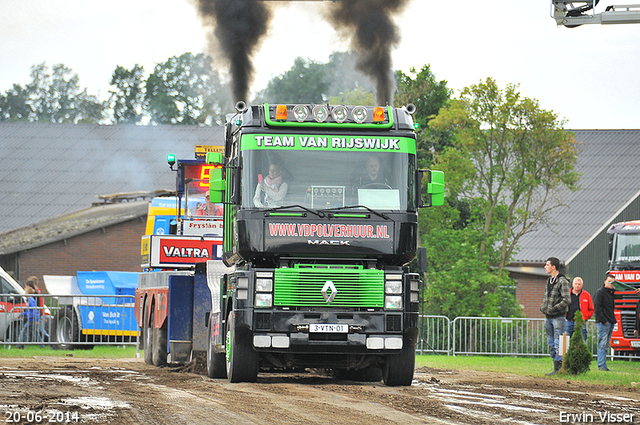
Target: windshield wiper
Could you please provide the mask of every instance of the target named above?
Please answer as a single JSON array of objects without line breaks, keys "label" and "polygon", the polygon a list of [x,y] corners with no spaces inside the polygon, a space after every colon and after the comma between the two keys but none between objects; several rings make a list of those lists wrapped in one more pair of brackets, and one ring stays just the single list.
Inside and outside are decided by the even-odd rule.
[{"label": "windshield wiper", "polygon": [[355,208],[363,208],[372,213],[386,220],[390,220],[391,218],[385,214],[377,211],[367,206],[363,205],[355,205],[353,206],[348,206],[332,208],[325,209],[324,211],[328,211],[343,210]]},{"label": "windshield wiper", "polygon": [[269,212],[273,212],[290,208],[294,208],[295,207],[300,208],[321,218],[325,218],[325,213],[322,211],[313,210],[298,204],[294,204],[292,205],[283,206],[277,207],[269,208],[264,211]]}]

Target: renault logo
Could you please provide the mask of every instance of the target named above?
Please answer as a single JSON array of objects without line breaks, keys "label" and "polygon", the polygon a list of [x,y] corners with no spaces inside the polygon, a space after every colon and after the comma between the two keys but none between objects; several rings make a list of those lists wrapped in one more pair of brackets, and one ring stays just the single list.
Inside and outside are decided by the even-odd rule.
[{"label": "renault logo", "polygon": [[334,299],[337,293],[337,289],[332,281],[326,281],[323,287],[321,292],[322,292],[324,299],[327,303],[331,303]]}]

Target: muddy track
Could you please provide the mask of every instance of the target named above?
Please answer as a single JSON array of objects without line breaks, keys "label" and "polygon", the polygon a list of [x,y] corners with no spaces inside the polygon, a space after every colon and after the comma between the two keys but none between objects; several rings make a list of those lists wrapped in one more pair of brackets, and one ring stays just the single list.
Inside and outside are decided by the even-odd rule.
[{"label": "muddy track", "polygon": [[[135,359],[117,360],[39,357],[30,359],[3,359],[0,363],[0,412],[3,420],[18,423],[200,424],[377,424],[381,423],[396,424],[551,424],[578,422],[578,415],[583,415],[581,422],[603,423],[601,415],[615,415],[616,423],[640,423],[640,390],[571,383],[556,379],[520,377],[506,374],[448,371],[424,368],[417,371],[412,387],[386,387],[380,383],[358,383],[350,381],[338,381],[322,373],[260,374],[257,383],[230,384],[223,380],[210,379],[192,368],[155,368]],[[36,422],[38,411],[42,418]]]}]

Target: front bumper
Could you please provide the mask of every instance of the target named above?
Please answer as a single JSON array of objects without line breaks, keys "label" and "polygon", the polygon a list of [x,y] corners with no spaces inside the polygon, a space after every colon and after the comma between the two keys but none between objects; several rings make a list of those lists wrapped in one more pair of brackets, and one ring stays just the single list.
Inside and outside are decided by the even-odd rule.
[{"label": "front bumper", "polygon": [[[417,313],[411,313],[380,311],[367,312],[359,311],[288,311],[287,310],[246,311],[242,321],[248,327],[250,323],[253,347],[258,351],[273,352],[331,354],[353,354],[398,353],[406,343],[414,343],[417,336]],[[313,331],[314,325],[337,325],[333,331]]]}]

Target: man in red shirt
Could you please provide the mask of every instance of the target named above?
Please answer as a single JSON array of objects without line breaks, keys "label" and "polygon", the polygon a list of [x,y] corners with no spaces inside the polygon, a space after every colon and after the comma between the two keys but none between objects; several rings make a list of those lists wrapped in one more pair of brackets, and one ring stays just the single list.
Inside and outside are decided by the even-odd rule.
[{"label": "man in red shirt", "polygon": [[[566,317],[567,323],[566,321],[565,332],[570,339],[575,329],[575,312],[580,311],[585,322],[589,320],[593,315],[594,311],[594,307],[591,295],[585,290],[583,290],[583,279],[580,277],[575,277],[572,282],[571,301]],[[586,323],[582,328],[582,333],[584,341],[587,342],[587,334]]]},{"label": "man in red shirt", "polygon": [[223,216],[223,211],[222,204],[215,204],[210,202],[210,198],[209,194],[206,194],[205,199],[205,203],[201,205],[198,209],[196,213],[197,216]]}]

